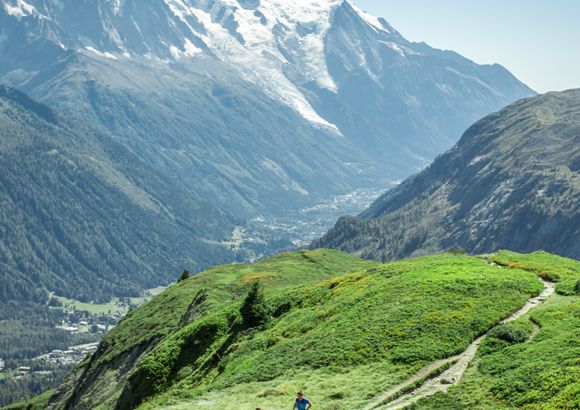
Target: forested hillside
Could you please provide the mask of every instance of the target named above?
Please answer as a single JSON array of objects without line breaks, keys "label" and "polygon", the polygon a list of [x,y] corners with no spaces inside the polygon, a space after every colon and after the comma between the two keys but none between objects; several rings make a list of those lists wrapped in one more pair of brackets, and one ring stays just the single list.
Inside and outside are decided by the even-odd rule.
[{"label": "forested hillside", "polygon": [[[1,278],[0,299],[8,300],[47,302],[47,291],[78,300],[103,302],[115,296],[138,296],[141,291],[174,281],[184,268],[196,273],[219,263],[250,260],[292,244],[274,241],[264,233],[174,187],[167,179],[144,164],[124,147],[105,134],[94,130],[72,117],[33,100],[16,90],[2,86],[0,93],[0,270]],[[244,233],[236,244],[233,238],[235,229]]]},{"label": "forested hillside", "polygon": [[9,377],[18,366],[28,365],[28,360],[56,349],[65,351],[71,346],[97,341],[103,336],[90,333],[75,333],[55,328],[66,322],[79,324],[74,314],[48,304],[50,294],[87,303],[104,303],[116,298],[142,295],[145,290],[176,281],[182,271],[187,268],[194,274],[219,263],[248,262],[293,246],[289,241],[281,240],[183,192],[106,134],[97,131],[69,115],[37,102],[19,91],[2,85],[0,89],[0,356],[11,365],[6,373],[0,372],[0,404],[7,404],[10,397],[18,399],[24,394],[40,394],[50,384],[58,384],[70,367],[54,370],[50,376],[36,375],[30,379],[15,380]]},{"label": "forested hillside", "polygon": [[530,252],[540,249],[559,255],[579,259],[580,253],[580,89],[556,93],[551,93],[522,100],[482,119],[469,128],[455,147],[437,158],[428,168],[380,198],[358,218],[348,216],[341,218],[325,236],[311,244],[310,248],[325,247],[339,250],[368,259],[391,260],[440,252],[448,247],[463,247],[467,252],[485,253],[504,248],[519,252]]}]

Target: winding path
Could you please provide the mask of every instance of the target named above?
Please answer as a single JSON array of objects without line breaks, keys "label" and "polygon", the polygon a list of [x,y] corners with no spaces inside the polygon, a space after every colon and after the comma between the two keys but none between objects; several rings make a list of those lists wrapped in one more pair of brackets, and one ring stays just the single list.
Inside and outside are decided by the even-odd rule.
[{"label": "winding path", "polygon": [[[439,391],[446,392],[450,385],[458,383],[476,352],[479,345],[485,336],[485,334],[472,342],[462,354],[442,360],[436,362],[422,369],[411,378],[386,392],[370,404],[366,406],[364,410],[378,409],[391,410],[399,409],[415,402],[423,397],[430,396]],[[554,293],[556,284],[544,281],[544,288],[540,295],[529,299],[523,307],[498,323],[504,324],[516,319],[529,312],[529,310],[543,302],[547,298]],[[414,390],[385,405],[379,406],[380,403],[397,392],[408,387],[418,380],[446,363],[456,361],[458,361],[439,376],[433,378],[426,381],[421,386]],[[526,343],[530,341],[539,331],[539,327],[534,325],[534,331]]]}]

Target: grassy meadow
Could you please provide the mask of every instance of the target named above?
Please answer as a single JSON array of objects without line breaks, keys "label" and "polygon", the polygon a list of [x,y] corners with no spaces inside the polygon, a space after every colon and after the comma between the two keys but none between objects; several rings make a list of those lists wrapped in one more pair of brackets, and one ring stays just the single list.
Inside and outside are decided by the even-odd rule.
[{"label": "grassy meadow", "polygon": [[[302,388],[319,409],[362,408],[380,394],[408,378],[428,363],[460,353],[478,335],[488,331],[497,322],[522,306],[530,296],[539,294],[543,286],[534,274],[521,269],[507,269],[470,256],[445,254],[384,264],[364,262],[336,251],[319,250],[281,255],[254,267],[232,265],[213,268],[205,273],[177,284],[161,295],[168,303],[182,299],[177,295],[189,289],[190,295],[205,284],[208,293],[203,316],[196,321],[170,334],[141,362],[130,383],[134,388],[124,395],[123,409],[142,403],[141,408],[188,408],[200,406],[225,410],[246,408],[282,409],[292,404],[295,390]],[[232,296],[232,290],[257,278],[265,282],[267,299],[272,315],[271,323],[261,328],[245,328],[239,312],[241,300]],[[143,307],[134,311],[134,315],[147,313]],[[274,265],[292,270],[275,272]]]},{"label": "grassy meadow", "polygon": [[377,265],[377,263],[362,260],[340,252],[329,250],[319,250],[299,253],[282,253],[265,259],[254,265],[241,264],[219,265],[211,268],[200,274],[191,277],[174,285],[137,309],[130,311],[114,329],[105,337],[106,353],[100,360],[107,361],[136,346],[151,339],[165,337],[176,329],[181,318],[198,292],[205,290],[207,295],[205,302],[199,307],[200,313],[210,312],[216,308],[236,303],[246,292],[252,281],[259,280],[264,284],[267,291],[271,289],[280,289],[306,283],[313,283]]},{"label": "grassy meadow", "polygon": [[560,291],[532,310],[529,315],[511,323],[531,333],[535,325],[540,330],[528,343],[514,343],[487,337],[480,346],[476,356],[459,384],[450,388],[447,394],[439,394],[431,398],[423,399],[407,408],[415,410],[440,409],[459,409],[490,410],[495,409],[564,410],[580,408],[580,296],[569,291],[569,287],[558,286],[562,283],[576,283],[580,278],[579,262],[540,252],[524,255],[501,251],[491,259],[507,266],[513,266],[533,272],[544,277],[559,281],[556,289]]}]

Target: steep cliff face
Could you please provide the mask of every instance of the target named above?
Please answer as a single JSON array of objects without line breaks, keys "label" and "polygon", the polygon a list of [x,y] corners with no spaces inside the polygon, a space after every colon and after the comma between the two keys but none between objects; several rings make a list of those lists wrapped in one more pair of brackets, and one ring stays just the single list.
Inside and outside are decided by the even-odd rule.
[{"label": "steep cliff face", "polygon": [[339,220],[334,228],[310,246],[334,248],[375,260],[387,260],[438,252],[448,247],[460,246],[473,253],[491,252],[500,249],[528,252],[539,249],[571,258],[580,258],[580,242],[577,237],[580,224],[580,89],[547,94],[520,101],[479,121],[467,130],[456,146],[435,160],[431,166],[393,192],[389,192],[373,204],[370,211],[363,214],[364,219],[346,217]]},{"label": "steep cliff face", "polygon": [[99,363],[105,348],[102,344],[98,351],[89,359],[75,368],[67,377],[51,397],[46,410],[93,409],[103,405],[107,408],[114,408],[122,391],[130,377],[136,371],[136,366],[155,345],[158,340],[154,339],[146,341],[119,355],[109,362]]},{"label": "steep cliff face", "polygon": [[284,215],[360,187],[372,187],[405,178],[455,142],[469,123],[516,100],[535,94],[500,66],[479,66],[462,57],[408,42],[385,21],[360,11],[351,1],[337,0],[284,2],[277,0],[245,1],[146,0],[142,1],[0,0],[0,81],[27,91],[37,98],[66,110],[113,135],[145,161],[200,198],[240,216]]}]

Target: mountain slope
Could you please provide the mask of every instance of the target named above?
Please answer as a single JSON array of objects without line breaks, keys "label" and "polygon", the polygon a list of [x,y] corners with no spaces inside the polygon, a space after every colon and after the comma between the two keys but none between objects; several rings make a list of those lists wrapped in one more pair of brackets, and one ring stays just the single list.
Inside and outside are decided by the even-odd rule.
[{"label": "mountain slope", "polygon": [[439,252],[448,247],[461,246],[469,252],[480,253],[492,252],[500,248],[526,253],[539,248],[565,257],[580,258],[580,242],[577,237],[580,224],[580,209],[578,203],[580,196],[580,89],[557,93],[550,93],[520,101],[480,120],[467,130],[455,147],[438,158],[425,170],[392,192],[388,192],[371,206],[371,211],[362,213],[363,219],[345,216],[322,238],[314,242],[311,247],[327,247],[341,250],[369,259],[388,260]]},{"label": "mountain slope", "polygon": [[0,0],[0,80],[79,117],[95,127],[106,131],[175,183],[205,200],[242,218],[288,215],[337,195],[347,194],[358,188],[373,188],[407,177],[453,143],[471,122],[533,92],[500,66],[479,66],[409,42],[385,22],[363,12],[347,0],[283,2],[276,0],[249,1],[235,0],[204,1],[148,0],[140,1]]},{"label": "mountain slope", "polygon": [[[142,290],[173,282],[185,267],[197,273],[217,263],[252,260],[262,253],[273,252],[290,244],[282,241],[270,248],[262,243],[275,239],[214,207],[184,193],[114,140],[69,115],[37,102],[17,90],[0,86],[0,184],[1,222],[0,227],[1,300],[41,301],[47,291],[84,301],[107,301],[114,296],[137,296]],[[235,230],[243,231],[244,241],[237,243],[232,239]]]},{"label": "mountain slope", "polygon": [[[361,408],[380,392],[408,377],[426,364],[461,351],[479,334],[488,330],[496,322],[524,304],[530,295],[539,293],[544,286],[533,273],[489,265],[485,260],[459,255],[441,255],[386,264],[363,261],[339,252],[323,249],[278,255],[251,266],[221,266],[179,283],[131,313],[104,339],[95,355],[72,373],[51,399],[50,409],[132,408],[147,399],[146,409],[181,403],[179,409],[203,404],[222,409],[236,409],[249,407],[280,408],[295,389],[309,387],[316,403],[338,403],[348,408]],[[248,329],[240,315],[241,298],[232,298],[232,294],[244,295],[251,283],[257,279],[265,284],[265,299],[272,316],[270,325]]]}]

